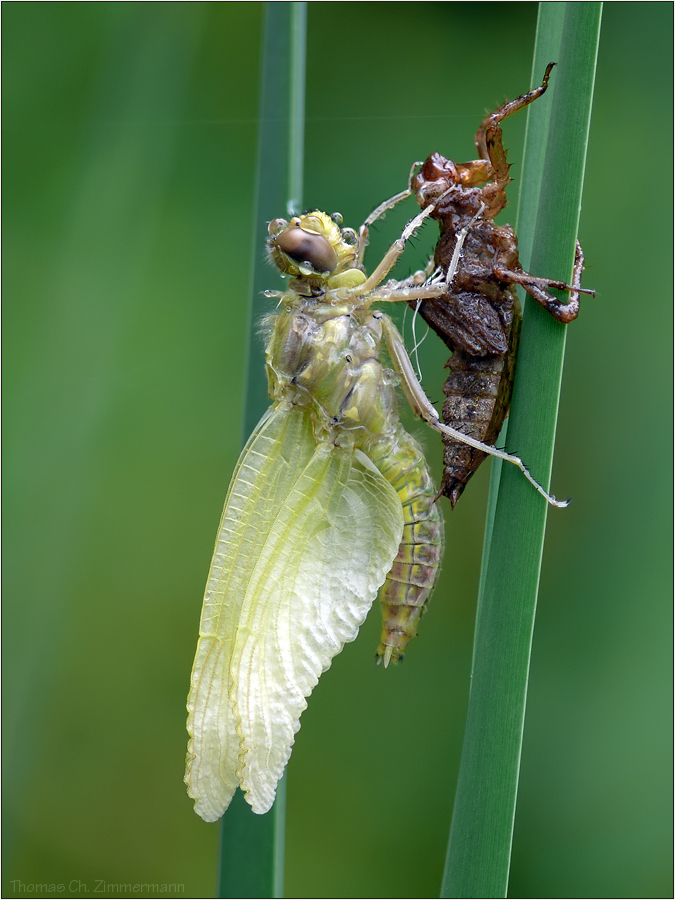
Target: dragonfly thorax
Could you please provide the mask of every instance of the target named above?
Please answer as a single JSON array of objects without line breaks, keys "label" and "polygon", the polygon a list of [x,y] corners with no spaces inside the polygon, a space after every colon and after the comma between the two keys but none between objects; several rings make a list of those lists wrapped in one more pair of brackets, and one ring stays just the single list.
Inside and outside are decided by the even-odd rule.
[{"label": "dragonfly thorax", "polygon": [[364,313],[355,316],[345,307],[334,308],[317,303],[299,308],[288,308],[276,317],[267,349],[268,372],[273,373],[272,392],[276,400],[312,406],[316,431],[333,434],[342,430],[353,431],[352,438],[357,446],[375,435],[389,432],[398,422],[394,386],[396,381],[379,361],[382,332],[381,314]]}]

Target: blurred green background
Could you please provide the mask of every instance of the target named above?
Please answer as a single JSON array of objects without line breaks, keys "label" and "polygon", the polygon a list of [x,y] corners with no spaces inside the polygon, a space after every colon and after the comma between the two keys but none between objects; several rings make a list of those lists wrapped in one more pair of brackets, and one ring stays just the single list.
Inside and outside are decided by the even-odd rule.
[{"label": "blurred green background", "polygon": [[[183,785],[185,701],[205,580],[220,512],[242,437],[242,377],[252,253],[253,184],[262,10],[261,3],[3,3],[3,13],[4,185],[5,566],[4,571],[5,802],[3,896],[24,896],[28,884],[66,884],[65,896],[92,896],[97,882],[180,884],[185,897],[214,895],[218,831],[194,815]],[[627,2],[605,4],[580,238],[588,260],[585,284],[598,289],[569,330],[553,490],[576,500],[569,510],[550,512],[533,658],[510,892],[513,897],[671,897],[671,521],[672,243],[671,218],[672,4]],[[372,662],[379,634],[378,609],[323,677],[307,709],[288,770],[287,897],[438,897],[465,715],[488,475],[485,465],[448,521],[443,585],[402,667],[384,672]],[[404,187],[410,164],[437,149],[458,160],[473,159],[473,134],[485,111],[529,89],[536,3],[309,3],[305,204],[341,213],[356,227],[379,202]],[[431,335],[421,357],[428,392],[439,399],[445,351]],[[388,216],[371,243],[370,260],[376,260],[414,207]],[[525,115],[505,124],[513,177],[519,177]],[[397,271],[405,274],[421,264],[434,239],[429,225]],[[431,460],[441,457],[436,437],[425,435]]]}]

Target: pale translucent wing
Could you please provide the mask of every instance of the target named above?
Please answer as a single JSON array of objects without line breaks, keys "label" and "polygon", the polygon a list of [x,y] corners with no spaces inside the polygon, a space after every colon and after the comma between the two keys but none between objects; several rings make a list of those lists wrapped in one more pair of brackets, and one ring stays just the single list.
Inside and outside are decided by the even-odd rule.
[{"label": "pale translucent wing", "polygon": [[392,564],[401,539],[403,522],[400,499],[387,481],[361,452],[349,453],[331,445],[321,444],[299,479],[275,523],[253,577],[242,610],[233,661],[233,698],[246,752],[240,781],[255,812],[267,812],[274,799],[276,786],[288,760],[307,697],[344,643],[354,639]]},{"label": "pale translucent wing", "polygon": [[241,457],[228,495],[205,598],[200,638],[189,701],[191,738],[186,779],[198,813],[209,822],[221,816],[240,782],[255,812],[265,812],[271,805],[308,697],[320,674],[346,641],[353,640],[397,553],[403,526],[400,500],[386,480],[364,455],[314,441],[308,412],[295,408],[272,411],[264,418]]},{"label": "pale translucent wing", "polygon": [[252,572],[276,515],[316,447],[308,417],[289,414],[286,409],[269,410],[259,424],[241,454],[231,482],[221,520],[205,594],[200,625],[200,638],[193,668],[188,705],[188,729],[190,736],[185,779],[199,815],[207,821],[214,821],[222,815],[239,783],[236,773],[239,763],[241,738],[237,731],[229,696],[231,687],[230,664],[241,608]]}]

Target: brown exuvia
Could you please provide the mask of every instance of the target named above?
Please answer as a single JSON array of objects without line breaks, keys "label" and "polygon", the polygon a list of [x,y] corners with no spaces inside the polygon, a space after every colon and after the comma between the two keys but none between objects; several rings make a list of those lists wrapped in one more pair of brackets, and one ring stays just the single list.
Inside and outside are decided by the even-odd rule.
[{"label": "brown exuvia", "polygon": [[[431,216],[439,222],[440,235],[434,256],[435,265],[444,271],[451,270],[449,288],[442,297],[410,302],[453,352],[447,364],[449,374],[444,386],[443,423],[484,443],[494,445],[509,410],[522,316],[515,286],[519,285],[560,322],[568,323],[578,316],[580,293],[595,293],[579,288],[584,256],[577,241],[572,285],[526,273],[520,266],[516,234],[510,225],[496,226],[493,219],[507,204],[505,189],[511,179],[502,140],[501,122],[545,93],[553,64],[547,67],[541,86],[504,104],[484,120],[474,137],[479,159],[459,164],[436,153],[430,155],[410,183],[421,208],[436,204]],[[469,480],[487,454],[444,434],[444,472],[440,493],[449,498],[453,508]],[[570,291],[569,303],[559,301],[546,288]]]}]

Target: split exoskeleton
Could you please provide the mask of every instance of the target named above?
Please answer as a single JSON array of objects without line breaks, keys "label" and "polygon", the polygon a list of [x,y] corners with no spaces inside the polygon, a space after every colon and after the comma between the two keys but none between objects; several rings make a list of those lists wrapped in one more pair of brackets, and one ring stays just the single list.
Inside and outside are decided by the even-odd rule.
[{"label": "split exoskeleton", "polygon": [[[506,205],[505,188],[511,179],[502,140],[501,122],[545,93],[553,64],[548,65],[541,86],[512,101],[508,101],[485,119],[474,137],[479,159],[459,164],[436,153],[430,155],[412,180],[411,188],[423,210],[432,207],[431,216],[440,223],[440,237],[434,253],[434,266],[453,274],[444,295],[411,304],[453,352],[446,365],[449,371],[444,387],[443,423],[490,446],[496,441],[509,409],[522,317],[515,286],[521,286],[535,301],[562,323],[570,323],[578,314],[580,293],[595,294],[580,287],[584,256],[577,240],[572,285],[524,272],[520,266],[516,236],[510,225],[495,226],[494,219]],[[485,457],[484,451],[444,432],[444,472],[440,491],[455,505],[467,483]],[[569,301],[564,303],[550,293],[549,288],[569,291]]]}]

